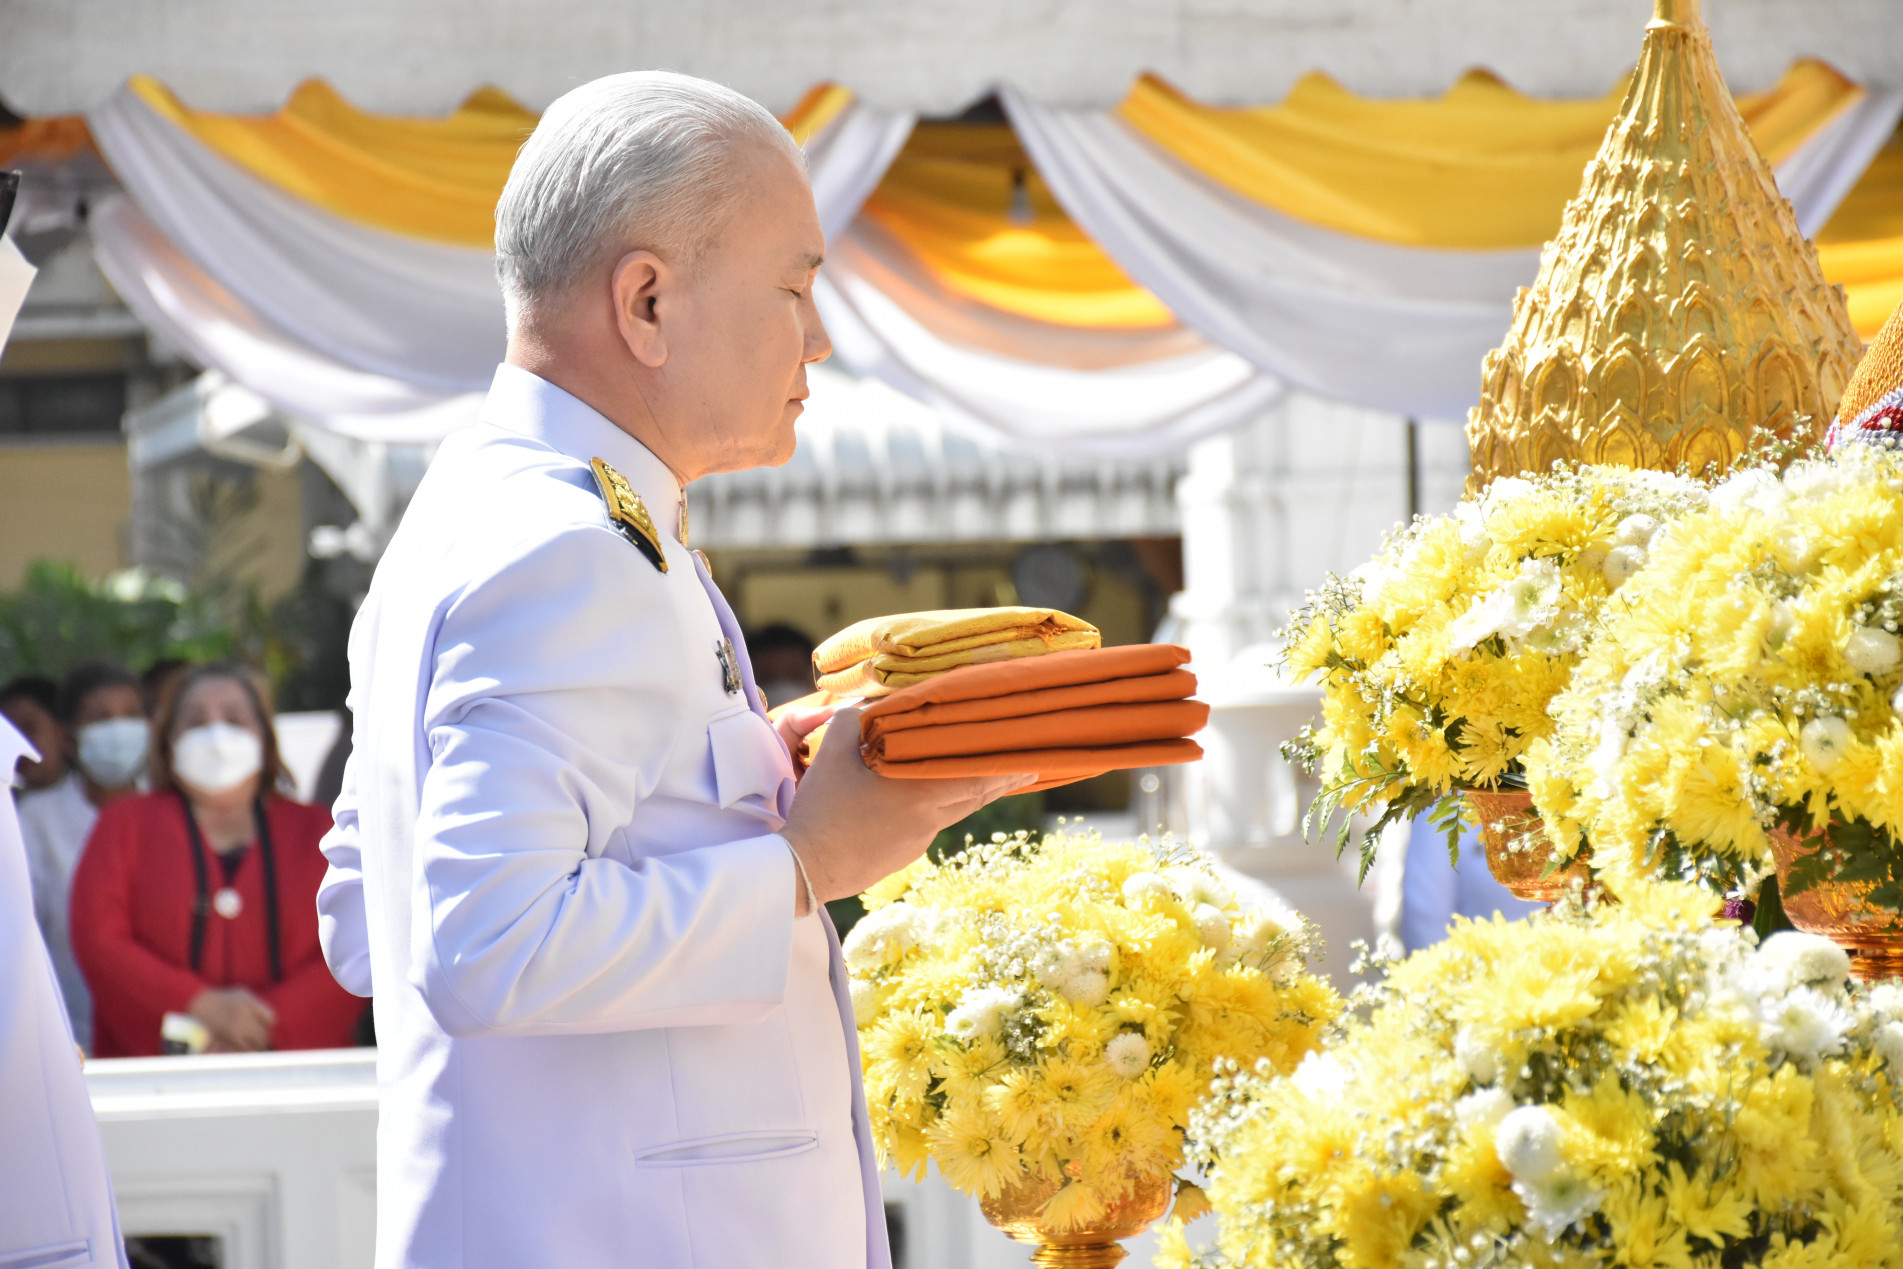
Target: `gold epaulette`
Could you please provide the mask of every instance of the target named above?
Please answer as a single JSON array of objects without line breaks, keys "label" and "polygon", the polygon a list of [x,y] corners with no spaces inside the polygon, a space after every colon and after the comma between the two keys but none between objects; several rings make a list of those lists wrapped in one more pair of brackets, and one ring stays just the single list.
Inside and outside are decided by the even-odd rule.
[{"label": "gold epaulette", "polygon": [[628,482],[612,465],[598,457],[591,460],[591,466],[611,520],[615,527],[663,573],[668,572],[668,565],[652,519],[641,499]]}]

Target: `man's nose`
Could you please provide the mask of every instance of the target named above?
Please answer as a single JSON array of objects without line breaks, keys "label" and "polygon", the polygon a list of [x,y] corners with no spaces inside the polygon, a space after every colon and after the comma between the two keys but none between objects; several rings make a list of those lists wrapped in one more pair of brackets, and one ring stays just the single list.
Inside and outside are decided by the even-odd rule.
[{"label": "man's nose", "polygon": [[804,303],[804,326],[805,338],[802,361],[806,364],[816,363],[827,359],[833,351],[832,341],[817,310],[809,288]]}]

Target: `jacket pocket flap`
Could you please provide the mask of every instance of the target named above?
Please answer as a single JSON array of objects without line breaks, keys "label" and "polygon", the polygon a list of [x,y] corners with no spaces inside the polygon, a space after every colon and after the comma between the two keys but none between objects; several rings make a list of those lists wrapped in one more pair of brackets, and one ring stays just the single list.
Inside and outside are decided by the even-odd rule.
[{"label": "jacket pocket flap", "polygon": [[775,813],[781,782],[795,776],[790,759],[774,728],[750,709],[713,719],[708,728],[719,805],[723,810],[751,798],[759,798],[760,809]]},{"label": "jacket pocket flap", "polygon": [[817,1144],[817,1132],[762,1131],[729,1134],[673,1143],[639,1152],[634,1156],[638,1165],[671,1167],[751,1162],[793,1156],[815,1148]]}]

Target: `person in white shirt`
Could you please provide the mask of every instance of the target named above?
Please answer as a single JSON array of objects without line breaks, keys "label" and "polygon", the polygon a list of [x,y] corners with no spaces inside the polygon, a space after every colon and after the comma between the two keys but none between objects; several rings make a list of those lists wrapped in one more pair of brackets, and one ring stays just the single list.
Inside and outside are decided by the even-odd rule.
[{"label": "person in white shirt", "polygon": [[90,990],[73,954],[69,915],[72,879],[103,805],[134,790],[146,771],[150,731],[138,680],[126,667],[110,661],[88,661],[73,668],[60,686],[59,718],[72,742],[70,771],[52,786],[20,796],[18,811],[38,923],[50,953],[77,1041],[88,1052],[92,1052],[92,1006]]},{"label": "person in white shirt", "polygon": [[[554,102],[520,152],[497,210],[498,270],[509,306],[509,347],[478,423],[446,439],[382,560],[350,638],[354,734],[319,900],[326,957],[343,985],[374,998],[380,1078],[378,1269],[583,1269],[636,1266],[718,1269],[883,1269],[890,1264],[843,965],[823,901],[852,894],[919,857],[935,832],[1032,777],[902,782],[868,772],[854,744],[829,744],[797,784],[789,751],[825,714],[768,721],[734,617],[690,542],[680,487],[701,475],[787,461],[811,363],[831,352],[811,295],[824,244],[800,152],[771,114],[729,89],[678,75],[637,72],[594,81]],[[856,713],[841,711],[833,735],[856,734]]]},{"label": "person in white shirt", "polygon": [[[124,1269],[127,1263],[102,1142],[52,964],[38,930],[19,830],[11,800],[0,796],[0,1124],[0,1265],[36,1269]],[[0,717],[0,762],[8,771],[20,756],[38,757],[34,749],[10,723]]]}]

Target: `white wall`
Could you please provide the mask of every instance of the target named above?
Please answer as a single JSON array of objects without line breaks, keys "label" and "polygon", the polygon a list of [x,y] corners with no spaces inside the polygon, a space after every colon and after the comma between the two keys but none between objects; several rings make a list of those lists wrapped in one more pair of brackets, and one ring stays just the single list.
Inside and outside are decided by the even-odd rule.
[{"label": "white wall", "polygon": [[[1136,72],[1153,68],[1206,98],[1252,102],[1278,98],[1301,72],[1322,68],[1361,91],[1392,96],[1437,92],[1469,66],[1486,66],[1529,91],[1566,95],[1601,93],[1634,61],[1651,0],[960,0],[829,0],[291,0],[6,0],[0,7],[0,95],[15,109],[39,114],[85,109],[137,70],[155,74],[206,107],[251,110],[272,107],[306,75],[327,76],[353,99],[378,110],[441,112],[479,83],[495,83],[538,107],[578,81],[619,70],[661,66],[724,80],[777,110],[818,79],[839,79],[883,104],[950,112],[1005,78],[1054,103],[1103,104],[1118,98]],[[1721,59],[1736,88],[1766,87],[1799,54],[1819,55],[1860,81],[1903,85],[1903,27],[1895,0],[1706,0]]]}]

